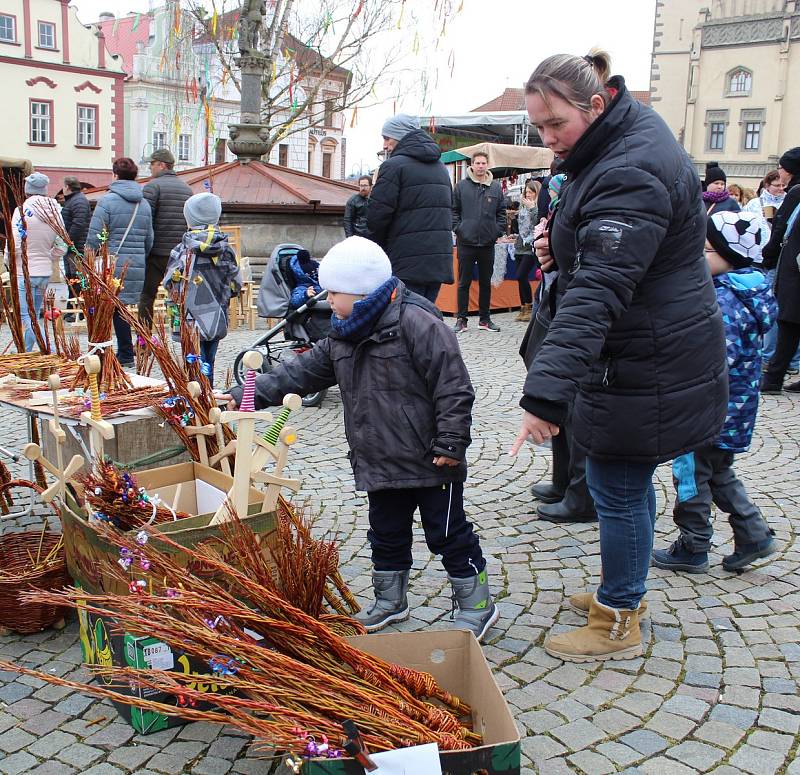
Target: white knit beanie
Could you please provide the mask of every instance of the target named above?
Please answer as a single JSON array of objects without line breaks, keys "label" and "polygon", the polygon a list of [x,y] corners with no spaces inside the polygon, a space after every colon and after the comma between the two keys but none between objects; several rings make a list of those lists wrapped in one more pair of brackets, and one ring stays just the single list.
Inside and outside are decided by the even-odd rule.
[{"label": "white knit beanie", "polygon": [[319,283],[325,290],[356,295],[369,295],[393,276],[390,260],[384,251],[377,243],[359,236],[351,236],[332,247],[321,261],[318,273]]}]

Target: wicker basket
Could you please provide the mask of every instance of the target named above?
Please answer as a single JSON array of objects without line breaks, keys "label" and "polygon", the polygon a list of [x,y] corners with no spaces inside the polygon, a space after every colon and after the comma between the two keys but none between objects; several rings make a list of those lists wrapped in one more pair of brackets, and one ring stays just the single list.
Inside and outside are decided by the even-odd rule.
[{"label": "wicker basket", "polygon": [[57,364],[39,366],[18,368],[14,370],[14,374],[21,379],[33,381],[46,381],[50,375],[58,370]]},{"label": "wicker basket", "polygon": [[[61,543],[61,535],[50,530],[46,516],[42,530],[8,534],[0,537],[0,627],[24,634],[37,632],[52,626],[64,618],[66,608],[47,604],[31,603],[22,604],[19,599],[20,592],[39,589],[48,590],[58,590],[70,584],[63,545],[49,562],[33,569],[34,561],[38,556],[42,561]],[[41,489],[28,481],[14,480],[0,486],[0,496],[14,487],[26,487],[41,493]]]}]

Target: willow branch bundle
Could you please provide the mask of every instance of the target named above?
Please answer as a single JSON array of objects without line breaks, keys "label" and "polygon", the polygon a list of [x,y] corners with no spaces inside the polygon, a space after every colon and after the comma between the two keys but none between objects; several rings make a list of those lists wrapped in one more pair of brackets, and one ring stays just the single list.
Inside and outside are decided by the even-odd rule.
[{"label": "willow branch bundle", "polygon": [[[188,393],[188,383],[191,379],[185,359],[181,362],[174,357],[166,339],[159,336],[153,336],[149,329],[113,294],[111,298],[119,314],[131,327],[141,345],[150,349],[159,365],[163,376],[169,387],[171,394],[182,396],[191,407],[201,424],[208,424],[208,412],[215,403],[212,390],[202,390],[197,399],[193,399]],[[184,438],[176,425],[172,425],[185,445],[187,450],[196,462],[200,459],[196,438]],[[87,267],[87,272],[100,287],[108,287],[106,281],[91,267]],[[207,437],[206,443],[209,457],[217,453],[218,449],[215,437]],[[224,425],[224,435],[226,443],[234,438],[234,433]],[[160,411],[160,407],[154,407]]]},{"label": "willow branch bundle", "polygon": [[78,338],[72,334],[68,336],[65,334],[62,313],[55,300],[55,293],[52,289],[47,291],[45,302],[45,320],[49,322],[52,329],[53,343],[57,354],[69,361],[76,361],[80,356],[80,344]]},{"label": "willow branch bundle", "polygon": [[[10,292],[10,303],[2,293],[2,303],[16,349],[20,353],[25,352],[24,335],[21,318],[18,282],[16,242],[14,232],[13,218],[14,212],[9,197],[9,193],[18,204],[21,215],[25,199],[24,192],[21,186],[6,178],[0,167],[0,202],[6,238],[6,248],[8,252],[8,261]],[[23,237],[20,241],[20,263],[27,269],[27,250],[26,246],[27,238]],[[29,309],[33,309],[31,300],[29,304]]]},{"label": "willow branch bundle", "polygon": [[[222,661],[231,668],[211,679],[239,696],[194,694],[178,674],[106,667],[106,675],[214,704],[225,714],[225,721],[254,734],[254,726],[268,718],[275,725],[267,732],[266,741],[288,749],[296,748],[298,724],[311,735],[336,738],[343,720],[354,720],[371,749],[382,750],[434,741],[444,750],[462,749],[480,743],[480,736],[467,729],[453,713],[423,698],[446,698],[449,705],[466,715],[470,709],[438,687],[432,676],[388,663],[349,645],[320,622],[250,578],[251,568],[241,572],[220,558],[218,547],[185,548],[151,527],[143,529],[151,540],[122,535],[101,524],[93,528],[127,552],[145,557],[148,564],[141,595],[92,595],[72,589],[56,593],[35,593],[25,598],[62,604],[114,619],[123,630],[153,636],[209,664]],[[191,562],[218,571],[221,577],[212,582],[190,573],[155,544],[186,555]],[[230,549],[231,531],[241,531],[235,549],[248,540],[257,547],[255,536],[239,523],[230,525],[222,540]],[[122,569],[109,559],[109,573],[119,577]],[[169,712],[183,715],[183,708],[172,708]],[[219,721],[211,712],[203,719]]]},{"label": "willow branch bundle", "polygon": [[123,471],[107,459],[97,460],[93,468],[78,475],[77,480],[83,487],[86,500],[94,512],[102,514],[105,519],[122,531],[137,529],[149,523],[156,524],[171,522],[177,519],[188,518],[188,514],[181,512],[174,512],[140,489],[134,474]]},{"label": "willow branch bundle", "polygon": [[[133,386],[130,378],[123,370],[117,359],[112,345],[106,345],[100,348],[95,346],[112,341],[113,321],[115,305],[113,300],[117,300],[123,285],[127,269],[127,264],[122,267],[119,278],[115,277],[116,258],[108,253],[107,243],[103,241],[99,255],[86,250],[86,257],[78,261],[78,273],[83,276],[80,281],[80,304],[86,320],[88,340],[91,352],[99,350],[101,361],[101,370],[99,380],[101,390],[111,392]],[[88,375],[82,365],[71,387],[88,389],[89,384]],[[102,285],[95,280],[96,276],[103,280]]]},{"label": "willow branch bundle", "polygon": [[[105,394],[101,401],[102,412],[105,417],[110,417],[116,414],[141,409],[155,403],[156,404],[168,396],[168,392],[165,387],[157,385],[120,390],[115,393]],[[59,405],[65,416],[76,418],[90,407],[88,393],[84,395],[72,395],[59,399]]]}]

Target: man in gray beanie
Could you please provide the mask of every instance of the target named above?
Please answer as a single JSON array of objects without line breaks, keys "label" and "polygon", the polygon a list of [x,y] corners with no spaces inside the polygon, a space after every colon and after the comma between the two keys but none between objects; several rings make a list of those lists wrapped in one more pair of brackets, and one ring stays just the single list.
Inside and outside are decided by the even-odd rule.
[{"label": "man in gray beanie", "polygon": [[421,129],[418,117],[399,114],[387,119],[382,129],[383,145],[387,158],[380,167],[367,212],[367,225],[370,238],[383,247],[391,262],[393,274],[401,279],[409,289],[435,303],[441,283],[453,283],[452,228],[452,187],[449,174],[440,160],[441,151],[431,136]]}]

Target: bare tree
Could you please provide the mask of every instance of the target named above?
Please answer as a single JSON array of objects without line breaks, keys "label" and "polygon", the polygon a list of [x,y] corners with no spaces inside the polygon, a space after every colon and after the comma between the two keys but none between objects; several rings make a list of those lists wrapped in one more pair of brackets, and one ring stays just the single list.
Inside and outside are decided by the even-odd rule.
[{"label": "bare tree", "polygon": [[[233,8],[212,6],[211,13],[197,0],[187,0],[190,12],[204,31],[203,39],[214,46],[227,75],[241,92],[241,86],[235,60],[240,55],[257,51],[266,61],[261,83],[262,105],[261,120],[269,129],[267,143],[270,149],[282,139],[311,127],[327,125],[332,113],[369,106],[379,101],[377,95],[386,93],[387,84],[398,90],[402,75],[409,72],[402,68],[402,26],[404,0],[243,0]],[[326,85],[332,80],[339,82],[335,97],[328,96]],[[234,28],[238,33],[238,42],[231,39]]]}]

